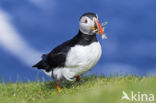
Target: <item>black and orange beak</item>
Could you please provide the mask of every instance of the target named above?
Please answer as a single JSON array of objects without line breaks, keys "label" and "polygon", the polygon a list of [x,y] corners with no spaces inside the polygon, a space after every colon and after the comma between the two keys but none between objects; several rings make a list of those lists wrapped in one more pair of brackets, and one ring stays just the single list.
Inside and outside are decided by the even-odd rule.
[{"label": "black and orange beak", "polygon": [[101,25],[97,19],[94,19],[96,23],[97,27],[98,33],[99,34],[103,35],[104,33],[103,29]]}]

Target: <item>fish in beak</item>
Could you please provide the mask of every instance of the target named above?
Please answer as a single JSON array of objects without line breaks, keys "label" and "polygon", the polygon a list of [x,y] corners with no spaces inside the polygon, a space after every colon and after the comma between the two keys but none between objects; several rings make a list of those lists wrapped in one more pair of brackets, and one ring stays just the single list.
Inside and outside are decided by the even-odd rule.
[{"label": "fish in beak", "polygon": [[97,29],[97,33],[102,35],[102,39],[107,39],[106,35],[104,33],[104,27],[102,27],[98,20],[95,18],[94,20],[95,22],[97,27],[91,27],[92,31],[93,30]]}]

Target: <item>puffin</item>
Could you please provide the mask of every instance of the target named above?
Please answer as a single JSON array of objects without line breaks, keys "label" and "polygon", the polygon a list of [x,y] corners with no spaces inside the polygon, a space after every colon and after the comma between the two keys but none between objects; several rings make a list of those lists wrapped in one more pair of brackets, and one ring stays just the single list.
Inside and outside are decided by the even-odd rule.
[{"label": "puffin", "polygon": [[88,71],[97,64],[102,54],[102,49],[100,44],[98,40],[97,39],[96,34],[99,34],[104,35],[104,31],[101,26],[98,19],[98,15],[96,13],[88,12],[82,15],[79,20],[79,29],[77,35],[72,38],[73,39],[68,40],[60,45],[54,48],[53,50],[46,54],[43,54],[41,60],[36,64],[32,66],[38,69],[41,69],[55,81],[56,87],[58,91],[62,91],[61,90],[60,84],[62,80],[75,81],[80,81],[80,76]]}]

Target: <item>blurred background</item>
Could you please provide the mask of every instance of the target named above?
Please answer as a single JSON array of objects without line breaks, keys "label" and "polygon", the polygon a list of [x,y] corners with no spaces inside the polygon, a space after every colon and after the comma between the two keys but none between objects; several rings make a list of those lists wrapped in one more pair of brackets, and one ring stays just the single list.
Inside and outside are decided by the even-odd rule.
[{"label": "blurred background", "polygon": [[101,36],[97,35],[98,39],[102,45],[103,53],[101,58],[97,65],[90,71],[86,74],[90,74],[94,73],[98,75],[103,74],[109,76],[110,74],[119,73],[123,75],[127,73],[130,74],[132,73],[139,76],[145,76],[149,74],[156,74],[156,5],[156,0],[116,0],[118,1],[110,0],[100,0],[96,1],[86,0],[70,0],[66,1],[54,0],[0,0],[0,78],[6,81],[16,81],[20,80],[25,81],[29,80],[32,81],[38,78],[40,79],[44,77],[46,80],[49,79],[42,71],[39,71],[31,67],[33,64],[40,60],[41,53],[47,53],[53,49],[54,47],[71,38],[77,34],[79,27],[79,18],[83,13],[88,12],[94,12],[98,14],[100,22],[108,22],[105,31],[107,35],[108,39],[104,40],[101,39]]}]

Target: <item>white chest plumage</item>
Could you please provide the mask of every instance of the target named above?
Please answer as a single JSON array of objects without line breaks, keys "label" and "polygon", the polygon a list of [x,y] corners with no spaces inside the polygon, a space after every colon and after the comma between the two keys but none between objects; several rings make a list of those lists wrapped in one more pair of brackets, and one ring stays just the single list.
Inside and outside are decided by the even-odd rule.
[{"label": "white chest plumage", "polygon": [[58,68],[54,69],[53,74],[55,77],[59,79],[63,77],[62,76],[68,80],[72,80],[73,77],[79,75],[80,75],[86,72],[92,68],[99,60],[101,56],[102,52],[100,43],[99,42],[95,42],[91,44],[86,46],[78,45],[75,46],[70,49],[67,55],[66,61],[65,63],[65,67],[63,68]]},{"label": "white chest plumage", "polygon": [[[101,50],[101,46],[99,42],[95,42],[89,45],[85,46],[78,45],[72,48],[71,49],[68,54],[66,60],[66,67],[69,68],[73,69],[73,71],[79,72],[78,74],[82,72],[82,73],[89,70],[91,68],[96,64],[101,56],[102,51]],[[79,70],[76,70],[77,69]]]}]

